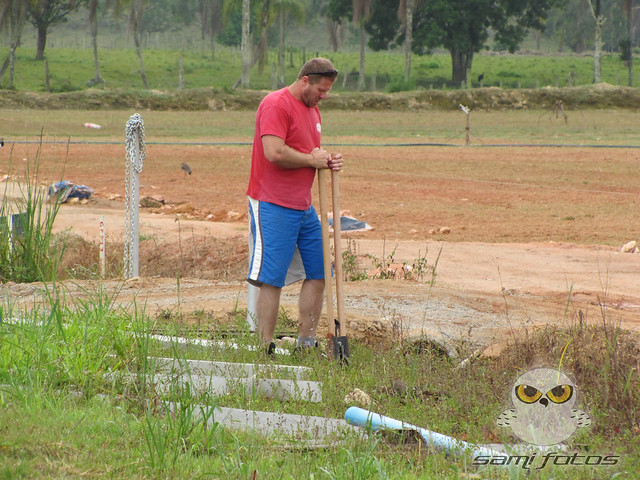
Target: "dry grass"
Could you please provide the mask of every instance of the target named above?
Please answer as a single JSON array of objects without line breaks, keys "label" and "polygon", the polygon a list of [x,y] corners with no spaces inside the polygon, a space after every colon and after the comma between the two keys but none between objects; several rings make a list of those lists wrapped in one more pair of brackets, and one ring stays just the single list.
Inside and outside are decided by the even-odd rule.
[{"label": "dry grass", "polygon": [[[159,242],[154,238],[143,239],[140,243],[140,258],[139,267],[140,275],[147,277],[190,277],[208,280],[235,281],[245,278],[248,261],[248,247],[245,240],[239,237],[223,239],[208,237],[194,237],[183,240]],[[59,279],[84,279],[97,278],[100,273],[99,259],[95,256],[88,256],[86,252],[99,252],[96,242],[90,242],[75,234],[65,233],[58,236],[58,242],[67,244],[57,273]],[[123,275],[122,254],[124,247],[123,242],[113,242],[107,252],[106,263],[107,267],[106,278],[119,278]]]},{"label": "dry grass", "polygon": [[497,370],[504,372],[518,372],[537,367],[558,368],[574,379],[583,402],[592,415],[599,417],[594,424],[593,433],[602,434],[606,437],[616,436],[625,431],[640,433],[640,335],[623,329],[608,317],[608,313],[603,306],[600,312],[600,317],[588,320],[582,311],[577,312],[573,321],[568,325],[546,325],[511,344],[496,361]]}]

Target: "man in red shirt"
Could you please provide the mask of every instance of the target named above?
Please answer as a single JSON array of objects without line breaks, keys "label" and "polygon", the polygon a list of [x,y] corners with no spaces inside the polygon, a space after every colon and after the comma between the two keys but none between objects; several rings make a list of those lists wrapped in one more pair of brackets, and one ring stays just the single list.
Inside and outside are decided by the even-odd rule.
[{"label": "man in red shirt", "polygon": [[322,310],[324,285],[321,226],[315,210],[311,203],[311,190],[317,169],[341,170],[343,163],[342,154],[331,154],[321,147],[321,119],[317,103],[325,99],[339,73],[327,58],[315,58],[305,63],[293,84],[266,96],[257,110],[250,179],[248,189],[251,231],[253,239],[248,281],[259,288],[256,305],[258,335],[271,354],[275,349],[273,336],[278,315],[281,289],[287,282],[287,272],[295,256],[304,270],[304,279],[299,296],[299,326],[298,347],[309,347],[315,345],[315,330]]}]

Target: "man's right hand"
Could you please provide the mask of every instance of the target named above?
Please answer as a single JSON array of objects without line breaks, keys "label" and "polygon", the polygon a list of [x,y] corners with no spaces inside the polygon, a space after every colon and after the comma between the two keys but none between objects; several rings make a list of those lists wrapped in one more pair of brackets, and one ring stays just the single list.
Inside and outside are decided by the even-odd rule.
[{"label": "man's right hand", "polygon": [[325,169],[329,168],[331,158],[331,154],[325,150],[320,148],[315,147],[310,153],[312,157],[311,163],[314,168],[319,169]]}]

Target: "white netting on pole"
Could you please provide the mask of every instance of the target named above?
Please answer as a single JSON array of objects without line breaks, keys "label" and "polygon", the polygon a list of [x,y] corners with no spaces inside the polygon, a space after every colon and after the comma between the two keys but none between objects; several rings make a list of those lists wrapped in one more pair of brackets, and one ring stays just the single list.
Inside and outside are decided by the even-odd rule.
[{"label": "white netting on pole", "polygon": [[143,162],[146,157],[144,123],[140,114],[136,113],[130,117],[126,125],[125,198],[126,205],[125,230],[124,275],[126,279],[138,276],[139,254],[139,175],[142,170]]}]

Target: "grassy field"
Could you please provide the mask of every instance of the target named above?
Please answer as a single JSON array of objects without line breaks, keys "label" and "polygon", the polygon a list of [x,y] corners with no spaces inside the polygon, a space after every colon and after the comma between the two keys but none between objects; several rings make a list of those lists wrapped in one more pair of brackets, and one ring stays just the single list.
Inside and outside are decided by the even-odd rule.
[{"label": "grassy field", "polygon": [[[493,144],[602,145],[640,147],[640,135],[637,128],[639,113],[632,110],[567,110],[568,122],[556,117],[551,110],[487,111],[472,111],[470,115],[470,142],[473,147]],[[326,144],[345,144],[355,146],[359,144],[446,143],[464,146],[466,139],[466,117],[458,108],[447,111],[413,112],[367,112],[332,110],[323,111],[323,139]],[[124,141],[124,126],[131,115],[138,110],[100,110],[99,111],[57,110],[4,109],[0,121],[0,131],[7,141],[35,141],[42,133],[46,140],[71,141]],[[180,112],[140,111],[145,123],[147,141],[206,142],[226,141],[248,143],[252,142],[255,118],[254,110],[229,112],[217,111]],[[101,125],[101,129],[88,129],[82,125],[87,122]]]},{"label": "grassy field", "polygon": [[[504,88],[539,88],[547,86],[558,87],[588,85],[593,82],[593,60],[591,56],[503,55],[476,55],[469,81],[470,86],[492,86]],[[215,87],[219,89],[230,89],[239,77],[241,70],[241,58],[238,50],[226,47],[218,47],[214,58],[196,48],[189,50],[145,50],[143,54],[146,73],[152,90],[177,90],[179,83],[179,59],[183,61],[183,88]],[[449,54],[443,53],[412,58],[412,77],[408,83],[404,83],[404,56],[399,53],[368,52],[366,68],[366,89],[370,91],[394,91],[412,89],[425,89],[460,88],[462,85],[451,85],[451,60]],[[90,49],[49,48],[46,54],[49,66],[51,92],[65,92],[86,89],[94,74],[92,53]],[[105,82],[100,88],[132,90],[143,88],[137,57],[133,49],[106,49],[99,50],[101,74]],[[295,51],[286,55],[286,83],[293,81],[303,61],[317,54],[331,58],[341,74],[334,87],[336,91],[357,90],[359,57],[356,53],[328,52],[307,52]],[[35,60],[35,50],[31,48],[19,48],[17,54],[14,88],[20,91],[45,91],[45,62]],[[615,54],[602,57],[603,82],[615,85],[627,85],[627,69]],[[257,66],[252,69],[250,89],[274,89],[272,70],[278,54],[272,50],[263,72],[259,72]],[[5,89],[8,84],[8,72],[0,85]],[[0,48],[0,56],[5,57],[8,49]],[[484,74],[483,82],[478,82],[479,74]]]}]

